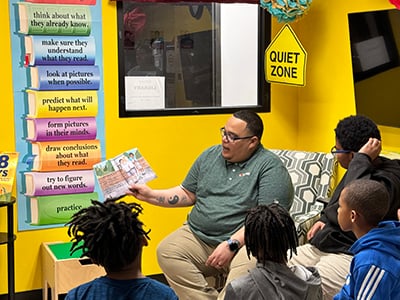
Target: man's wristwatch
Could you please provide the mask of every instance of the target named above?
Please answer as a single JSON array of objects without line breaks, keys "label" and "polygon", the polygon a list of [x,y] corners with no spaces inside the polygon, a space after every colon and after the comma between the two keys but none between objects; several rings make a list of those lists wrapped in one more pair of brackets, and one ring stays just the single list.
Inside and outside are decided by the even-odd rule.
[{"label": "man's wristwatch", "polygon": [[235,252],[237,252],[239,250],[240,246],[240,242],[238,240],[234,239],[230,239],[227,241],[230,251]]}]

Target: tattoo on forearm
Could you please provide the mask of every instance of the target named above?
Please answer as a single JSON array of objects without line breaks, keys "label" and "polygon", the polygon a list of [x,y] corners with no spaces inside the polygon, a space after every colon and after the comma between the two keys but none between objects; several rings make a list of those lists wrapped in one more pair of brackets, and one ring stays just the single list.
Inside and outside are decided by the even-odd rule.
[{"label": "tattoo on forearm", "polygon": [[157,198],[157,201],[160,203],[164,203],[165,201],[165,197],[163,196],[161,196]]},{"label": "tattoo on forearm", "polygon": [[168,202],[170,205],[174,205],[178,203],[179,201],[179,197],[178,195],[174,195],[174,196],[169,198]]}]

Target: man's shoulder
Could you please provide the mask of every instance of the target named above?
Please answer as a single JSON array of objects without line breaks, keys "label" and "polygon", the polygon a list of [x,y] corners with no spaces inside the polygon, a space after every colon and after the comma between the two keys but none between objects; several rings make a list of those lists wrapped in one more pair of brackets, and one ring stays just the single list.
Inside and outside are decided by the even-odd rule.
[{"label": "man's shoulder", "polygon": [[203,151],[203,153],[210,153],[220,151],[222,149],[222,145],[221,144],[218,144],[210,146]]},{"label": "man's shoulder", "polygon": [[213,158],[217,158],[221,157],[222,145],[213,145],[203,150],[200,154],[197,159],[198,160],[203,161],[201,160],[209,161]]},{"label": "man's shoulder", "polygon": [[268,149],[263,147],[261,144],[260,146],[255,153],[254,152],[253,158],[258,161],[263,161],[267,163],[271,163],[279,165],[283,165],[283,163],[277,154],[276,154]]}]

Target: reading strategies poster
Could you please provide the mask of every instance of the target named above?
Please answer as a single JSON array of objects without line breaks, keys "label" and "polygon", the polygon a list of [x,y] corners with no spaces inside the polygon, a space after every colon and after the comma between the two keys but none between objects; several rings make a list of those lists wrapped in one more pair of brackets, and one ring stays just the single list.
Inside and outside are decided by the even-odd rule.
[{"label": "reading strategies poster", "polygon": [[99,188],[94,177],[93,165],[104,159],[104,90],[103,92],[101,0],[10,0],[10,14],[14,108],[15,117],[16,151],[20,153],[17,174],[17,197],[18,231],[62,227],[77,210],[89,205],[91,199],[98,199]]}]

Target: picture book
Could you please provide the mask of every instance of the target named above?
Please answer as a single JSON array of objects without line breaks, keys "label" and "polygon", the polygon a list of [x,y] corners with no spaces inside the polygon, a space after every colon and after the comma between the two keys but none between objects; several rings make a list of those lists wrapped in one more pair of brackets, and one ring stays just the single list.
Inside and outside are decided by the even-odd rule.
[{"label": "picture book", "polygon": [[155,173],[145,158],[141,154],[137,148],[133,148],[118,155],[110,159],[98,163],[93,166],[94,172],[104,195],[104,199],[114,199],[125,195],[129,188],[129,185],[133,183],[145,183],[157,177]]},{"label": "picture book", "polygon": [[25,182],[25,196],[36,196],[53,195],[64,194],[87,193],[93,192],[95,188],[95,179],[93,170],[76,170],[78,171],[58,172],[24,172]]},{"label": "picture book", "polygon": [[11,196],[13,187],[15,180],[15,176],[18,162],[19,152],[6,152],[0,151],[0,202],[7,202],[11,201],[12,197]]},{"label": "picture book", "polygon": [[27,135],[26,139],[30,141],[45,141],[68,140],[88,140],[96,138],[97,130],[95,117],[82,117],[80,118],[35,118],[26,120],[27,128]]},{"label": "picture book", "polygon": [[25,43],[25,66],[46,65],[95,65],[95,39],[91,36],[87,37],[83,36],[55,36],[33,35],[28,35],[24,37]]},{"label": "picture book", "polygon": [[40,196],[30,198],[30,209],[31,225],[39,225],[62,224],[67,223],[75,213],[82,209],[91,205],[91,200],[99,200],[96,192],[88,193],[68,194],[62,195]]},{"label": "picture book", "polygon": [[74,140],[70,141],[61,141],[39,142],[32,142],[32,152],[31,171],[39,171],[43,172],[50,171],[60,171],[83,170],[92,169],[93,165],[101,161],[101,149],[99,140]]},{"label": "picture book", "polygon": [[43,66],[30,67],[30,88],[38,90],[99,90],[100,76],[99,67],[95,65],[49,65]]},{"label": "picture book", "polygon": [[91,32],[91,18],[90,7],[85,5],[71,5],[43,4],[24,2],[18,2],[19,25],[20,24],[19,32],[23,34],[40,35],[66,35],[89,36]]},{"label": "picture book", "polygon": [[98,112],[98,96],[97,91],[89,90],[68,90],[46,91],[29,90],[26,90],[28,101],[28,118],[56,118],[91,117],[96,116]]}]

